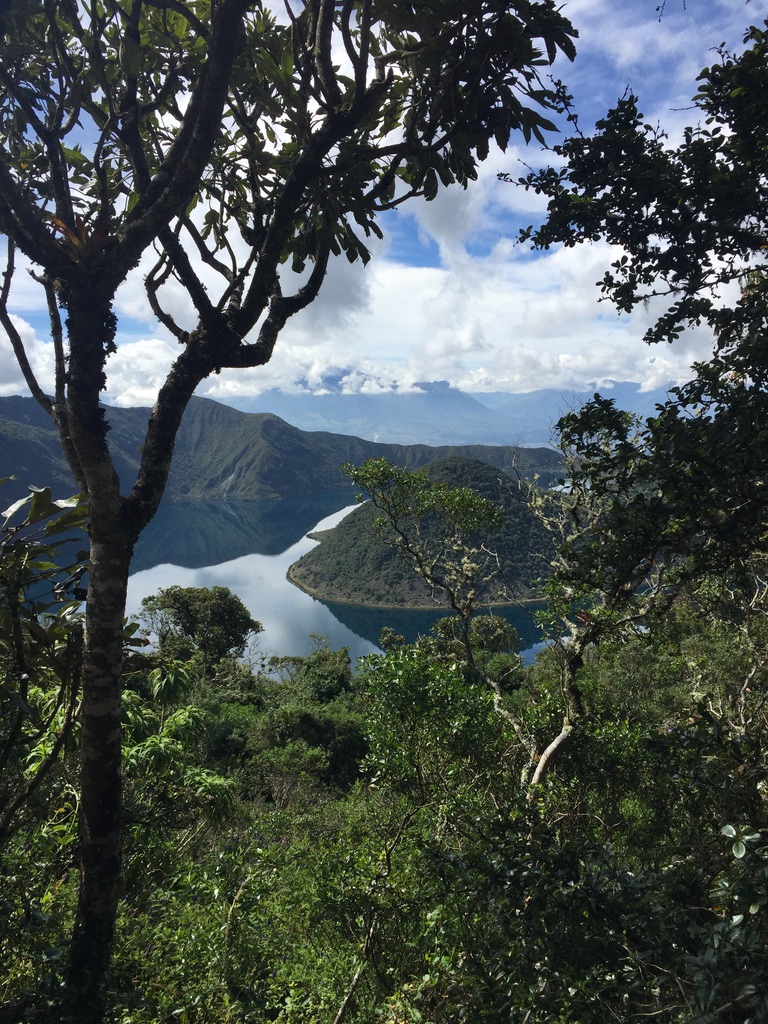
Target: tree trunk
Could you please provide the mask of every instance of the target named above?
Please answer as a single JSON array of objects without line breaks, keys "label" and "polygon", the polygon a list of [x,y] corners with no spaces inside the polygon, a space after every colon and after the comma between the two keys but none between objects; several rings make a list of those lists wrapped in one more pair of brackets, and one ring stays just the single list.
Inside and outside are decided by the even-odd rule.
[{"label": "tree trunk", "polygon": [[91,567],[86,608],[86,626],[83,657],[81,728],[80,856],[80,889],[70,955],[67,997],[69,1018],[85,1024],[94,1024],[102,1019],[104,984],[113,945],[120,888],[122,846],[121,796],[122,792],[121,681],[123,625],[131,546],[115,509],[101,510],[102,499],[96,497],[92,504],[91,533]]},{"label": "tree trunk", "polygon": [[122,776],[121,689],[123,625],[129,568],[135,537],[129,530],[118,478],[106,439],[109,428],[99,404],[106,354],[113,345],[115,323],[109,294],[100,293],[96,281],[86,281],[90,288],[70,288],[64,296],[70,342],[67,387],[67,414],[59,424],[70,431],[72,456],[86,489],[89,506],[90,567],[86,606],[82,677],[79,842],[80,875],[79,896],[71,945],[65,997],[67,1020],[95,1024],[103,1019],[103,993],[113,945],[120,888],[122,844],[121,823]]}]

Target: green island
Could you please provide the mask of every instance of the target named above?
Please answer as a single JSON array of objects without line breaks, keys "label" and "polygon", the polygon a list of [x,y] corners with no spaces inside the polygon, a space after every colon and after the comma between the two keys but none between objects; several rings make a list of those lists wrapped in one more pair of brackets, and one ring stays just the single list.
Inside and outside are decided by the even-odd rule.
[{"label": "green island", "polygon": [[[450,607],[445,593],[434,589],[415,573],[411,564],[401,552],[378,535],[373,525],[379,513],[372,504],[366,503],[348,515],[334,529],[310,535],[321,542],[289,568],[288,577],[291,582],[320,600],[363,605],[419,608]],[[425,467],[429,478],[456,487],[468,487],[500,506],[504,513],[500,528],[477,538],[478,547],[484,546],[498,562],[498,571],[479,593],[476,607],[493,607],[541,598],[540,579],[548,574],[553,553],[552,537],[527,505],[516,478],[478,460],[455,457],[432,461]],[[438,524],[434,522],[430,538],[433,544],[439,543]]]}]

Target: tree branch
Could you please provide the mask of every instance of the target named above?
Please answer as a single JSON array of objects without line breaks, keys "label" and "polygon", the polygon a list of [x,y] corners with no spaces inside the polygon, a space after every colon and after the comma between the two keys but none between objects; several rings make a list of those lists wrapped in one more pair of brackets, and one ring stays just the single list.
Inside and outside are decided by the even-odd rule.
[{"label": "tree branch", "polygon": [[8,302],[11,284],[15,271],[15,244],[13,238],[9,237],[7,243],[7,257],[6,268],[3,274],[3,283],[0,289],[0,321],[9,339],[16,359],[25,381],[33,397],[48,415],[52,415],[52,403],[41,387],[32,369],[27,356],[23,341],[11,318],[8,308]]},{"label": "tree branch", "polygon": [[127,219],[122,242],[125,259],[131,264],[137,260],[146,247],[171,221],[181,208],[185,210],[197,189],[218,135],[235,57],[241,46],[244,15],[248,7],[248,0],[220,0],[212,9],[207,61],[200,73],[184,114],[182,123],[167,154]]}]

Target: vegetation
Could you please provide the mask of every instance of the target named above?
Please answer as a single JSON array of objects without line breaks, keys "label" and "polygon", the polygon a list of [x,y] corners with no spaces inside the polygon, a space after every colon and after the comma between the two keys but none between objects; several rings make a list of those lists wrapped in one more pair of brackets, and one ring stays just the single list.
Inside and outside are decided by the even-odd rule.
[{"label": "vegetation", "polygon": [[[719,342],[712,363],[656,417],[636,425],[609,402],[597,401],[561,422],[568,476],[552,493],[530,497],[558,543],[549,582],[554,643],[531,667],[516,658],[515,638],[497,622],[473,619],[477,580],[485,576],[474,531],[496,524],[498,512],[483,496],[376,462],[363,472],[395,541],[432,585],[446,589],[459,617],[413,645],[387,634],[383,652],[352,670],[346,654],[319,646],[309,658],[279,659],[254,669],[233,659],[253,620],[199,658],[209,640],[202,613],[233,606],[225,594],[178,593],[153,599],[158,613],[197,612],[191,625],[172,617],[162,657],[147,656],[133,627],[120,629],[122,747],[116,773],[124,775],[125,851],[113,957],[86,1003],[65,1005],[70,1017],[128,1024],[252,1022],[386,1024],[659,1022],[663,1024],[756,1024],[768,1018],[768,648],[763,461],[746,426],[765,401],[761,356],[765,322],[761,205],[712,205],[713,189],[765,181],[766,36],[755,28],[743,54],[704,72],[700,103],[715,121],[670,155],[620,106],[593,139],[565,145],[565,168],[539,179],[554,186],[551,238],[598,237],[614,219],[614,199],[633,217],[618,296],[629,303],[664,272],[679,296],[657,327],[662,333],[698,314],[711,320]],[[78,867],[91,856],[79,761],[88,754],[88,681],[79,691],[80,659],[90,657],[77,594],[86,563],[57,544],[83,517],[77,501],[54,502],[45,490],[8,509],[0,534],[2,709],[0,740],[0,1020],[61,1022],[63,988],[74,986],[68,938],[87,914]],[[183,10],[150,7],[140,30],[191,23],[192,41],[173,54],[196,70],[195,36],[216,31]],[[6,12],[6,36],[29,43],[28,18],[45,18],[53,41],[79,14]],[[743,284],[728,316],[701,291],[710,273],[730,275]],[[318,71],[315,93],[339,116],[319,32],[317,54],[303,50],[300,20],[298,53]],[[125,221],[126,238],[159,199],[151,182]],[[126,34],[121,63],[135,86],[139,76],[135,36]],[[609,142],[622,189],[613,194],[601,148]],[[677,231],[700,191],[705,198],[699,215]],[[423,525],[436,515],[443,526],[442,546]],[[705,230],[715,211],[725,218],[714,236]],[[173,233],[161,237],[171,259],[177,251]],[[135,158],[137,151],[128,130],[119,140]]]},{"label": "vegetation", "polygon": [[240,599],[225,587],[201,588],[186,588],[171,586],[142,601],[141,612],[156,640],[159,653],[163,657],[178,660],[188,660],[195,655],[201,658],[204,672],[206,666],[216,667],[226,658],[236,659],[243,657],[250,637],[261,632],[261,624],[254,620]]},{"label": "vegetation", "polygon": [[[82,670],[79,899],[70,949],[66,998],[82,1020],[98,1019],[119,904],[122,841],[121,752],[122,636],[128,571],[137,539],[158,508],[167,482],[180,421],[197,385],[215,371],[265,365],[287,320],[315,300],[333,256],[368,261],[367,236],[380,235],[376,215],[415,195],[433,199],[443,187],[473,180],[492,140],[505,148],[513,131],[542,140],[560,98],[539,73],[560,51],[572,58],[574,30],[551,0],[441,4],[437,9],[363,2],[338,5],[311,0],[279,22],[261,3],[233,0],[201,5],[134,3],[128,8],[108,0],[84,9],[72,4],[22,5],[4,13],[0,41],[0,230],[7,240],[0,317],[30,392],[54,422],[63,452],[89,507],[90,570]],[[99,400],[119,331],[113,305],[117,289],[145,256],[143,280],[151,312],[179,342],[179,352],[144,427],[136,482],[124,492],[108,439],[109,423]],[[37,380],[12,313],[13,281],[20,255],[29,261],[50,321],[55,392],[52,399]]]},{"label": "vegetation", "polygon": [[[371,442],[344,435],[301,431],[269,414],[245,414],[207,399],[192,399],[180,427],[165,500],[220,503],[223,497],[232,503],[313,500],[319,503],[326,492],[336,491],[340,509],[354,490],[340,468],[344,464],[381,456],[396,465],[419,470],[435,459],[455,457],[477,459],[508,473],[517,468],[522,475],[548,481],[562,474],[562,456],[552,449],[521,449],[516,447],[471,445],[437,448],[426,445],[399,445]],[[53,423],[30,398],[0,398],[0,434],[6,469],[20,476],[33,465],[39,480],[71,490],[75,482],[55,444]],[[138,470],[137,455],[148,410],[110,408],[110,441],[122,481],[134,481]],[[4,486],[12,499],[27,494],[20,480],[11,480]],[[292,472],[284,472],[288,463]]]},{"label": "vegetation", "polygon": [[[487,577],[479,586],[475,606],[499,604],[532,597],[537,591],[534,583],[548,571],[550,536],[526,506],[516,479],[475,460],[454,458],[434,460],[420,473],[407,473],[382,459],[370,460],[361,470],[351,471],[352,479],[374,499],[346,517],[337,527],[318,536],[322,543],[304,556],[289,569],[289,579],[321,599],[374,605],[451,607],[450,601],[436,575],[436,561],[458,542],[457,534],[450,535],[446,508],[438,509],[437,502],[460,486],[492,503],[477,509],[492,521],[477,523],[465,540],[476,545],[475,562],[479,555]],[[430,513],[423,521],[421,538],[433,566],[415,574],[407,553],[391,541],[394,534],[385,530],[378,504],[390,486],[403,488],[401,513],[409,521],[399,526],[406,530],[420,518],[420,505],[431,492],[433,500]],[[458,562],[458,550],[450,556]],[[377,468],[381,471],[374,481],[374,473]]]},{"label": "vegetation", "polygon": [[528,176],[522,183],[549,197],[547,223],[524,234],[541,247],[603,238],[623,249],[600,283],[605,295],[623,312],[652,299],[669,305],[645,335],[650,343],[675,340],[688,326],[707,325],[714,338],[713,358],[697,366],[693,381],[672,391],[672,398],[637,430],[609,404],[598,400],[564,422],[564,443],[577,453],[584,485],[601,477],[600,496],[615,496],[599,536],[615,526],[618,542],[635,549],[630,558],[669,561],[671,551],[687,562],[687,573],[722,568],[764,545],[767,525],[763,490],[766,478],[765,411],[767,391],[765,337],[768,291],[765,237],[768,230],[765,84],[768,77],[768,24],[748,30],[744,50],[738,57],[720,50],[718,62],[702,71],[696,103],[703,122],[686,130],[680,147],[669,147],[661,129],[645,123],[637,97],[629,94],[599,123],[594,137],[577,136],[554,148],[563,166]]},{"label": "vegetation", "polygon": [[[768,732],[764,696],[768,635],[763,608],[743,615],[705,589],[675,607],[653,631],[594,647],[579,676],[590,718],[528,797],[520,783],[530,757],[481,676],[467,669],[460,621],[411,646],[388,637],[385,651],[353,672],[346,654],[319,646],[309,658],[279,659],[255,672],[226,660],[205,676],[192,660],[173,669],[134,665],[124,703],[127,845],[120,929],[108,990],[109,1019],[122,1022],[310,1020],[449,1022],[468,1016],[480,1020],[597,1020],[650,1015],[667,1022],[760,1020],[766,1011],[765,742]],[[61,796],[74,779],[75,748],[69,745],[46,781],[46,800],[29,806],[24,831],[13,833],[2,852],[4,925],[0,929],[4,1018],[54,1020],[61,953],[74,904],[74,820]],[[514,654],[515,638],[482,617],[472,643],[474,665],[504,681],[504,706],[543,749],[560,715],[560,653],[555,649],[526,670]]]}]

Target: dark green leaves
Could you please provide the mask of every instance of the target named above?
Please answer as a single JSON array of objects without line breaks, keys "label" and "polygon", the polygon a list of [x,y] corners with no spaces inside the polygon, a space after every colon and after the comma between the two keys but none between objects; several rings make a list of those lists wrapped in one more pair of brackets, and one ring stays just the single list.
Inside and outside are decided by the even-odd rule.
[{"label": "dark green leaves", "polygon": [[241,600],[226,587],[200,588],[186,588],[171,586],[142,601],[142,615],[156,635],[161,653],[174,657],[187,658],[197,655],[202,659],[205,668],[214,668],[222,659],[242,656],[250,636],[261,631],[261,625],[253,619]]}]

